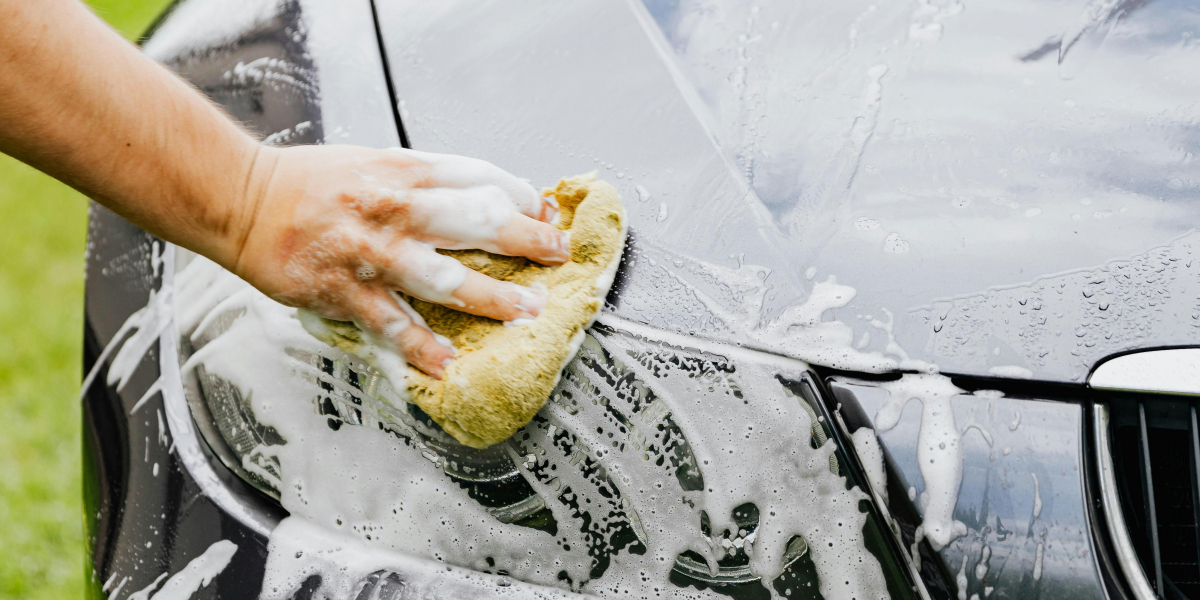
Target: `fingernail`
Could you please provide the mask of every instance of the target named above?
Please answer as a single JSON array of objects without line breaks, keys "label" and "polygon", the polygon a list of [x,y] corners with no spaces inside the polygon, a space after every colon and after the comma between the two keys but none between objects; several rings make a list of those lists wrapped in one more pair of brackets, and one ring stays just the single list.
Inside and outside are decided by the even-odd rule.
[{"label": "fingernail", "polygon": [[570,247],[570,231],[565,231],[561,233],[558,243],[560,254],[564,261],[570,260],[571,256]]},{"label": "fingernail", "polygon": [[456,350],[451,340],[445,336],[435,332],[433,335],[436,342],[440,345],[451,350],[452,356],[453,356]]},{"label": "fingernail", "polygon": [[546,296],[544,292],[537,290],[513,284],[514,291],[518,298],[517,302],[514,303],[513,307],[531,317],[536,317],[544,307],[546,303]]},{"label": "fingernail", "polygon": [[533,240],[534,244],[542,248],[542,254],[530,257],[538,262],[549,265],[557,265],[569,261],[571,257],[570,246],[570,235],[568,231],[553,230],[555,233],[537,232]]},{"label": "fingernail", "polygon": [[570,251],[570,237],[569,232],[563,231],[556,234],[554,238],[546,242],[548,253],[539,260],[546,264],[560,264],[570,260],[571,256]]},{"label": "fingernail", "polygon": [[428,374],[434,378],[440,380],[444,377],[446,365],[435,367],[430,367]]},{"label": "fingernail", "polygon": [[543,201],[541,220],[548,223],[555,224],[559,222],[560,216],[558,204],[553,196],[542,197],[542,203]]},{"label": "fingernail", "polygon": [[454,355],[444,358],[438,363],[432,362],[436,360],[436,358],[434,358],[430,361],[428,374],[438,379],[442,379],[446,371],[454,359]]}]

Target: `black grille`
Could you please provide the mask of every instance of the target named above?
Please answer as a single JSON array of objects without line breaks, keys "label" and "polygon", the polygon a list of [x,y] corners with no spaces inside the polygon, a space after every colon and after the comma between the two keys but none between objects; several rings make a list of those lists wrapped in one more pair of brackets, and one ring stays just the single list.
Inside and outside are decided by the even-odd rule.
[{"label": "black grille", "polygon": [[1197,476],[1200,465],[1200,426],[1196,405],[1191,400],[1156,397],[1112,399],[1109,403],[1113,462],[1118,491],[1130,538],[1149,581],[1160,598],[1200,600],[1200,507]]}]

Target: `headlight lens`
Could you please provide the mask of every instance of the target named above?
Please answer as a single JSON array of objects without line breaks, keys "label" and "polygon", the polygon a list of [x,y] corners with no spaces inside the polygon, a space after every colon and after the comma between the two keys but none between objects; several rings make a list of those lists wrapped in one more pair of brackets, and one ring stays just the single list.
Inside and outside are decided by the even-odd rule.
[{"label": "headlight lens", "polygon": [[[339,436],[361,436],[364,429],[385,431],[412,461],[429,461],[498,522],[535,528],[564,538],[559,547],[569,552],[572,539],[586,545],[591,567],[586,577],[600,577],[619,554],[642,554],[655,547],[651,536],[686,535],[652,528],[662,519],[637,508],[633,499],[656,495],[679,500],[657,504],[669,510],[695,510],[707,490],[737,482],[705,482],[703,458],[697,456],[661,394],[672,386],[686,385],[678,394],[712,393],[715,401],[749,402],[766,391],[802,409],[811,430],[799,434],[809,449],[823,447],[829,434],[816,396],[794,393],[804,367],[786,374],[769,364],[749,364],[743,351],[735,356],[675,346],[605,326],[594,327],[540,415],[508,442],[480,451],[459,444],[413,405],[405,404],[387,380],[365,362],[305,335],[281,334],[280,329],[298,328],[288,308],[275,304],[215,264],[180,251],[177,302],[182,368],[189,406],[208,444],[230,470],[275,499],[310,495],[319,478],[309,477],[306,490],[293,490],[279,449],[301,443],[307,471],[361,469],[363,478],[389,477],[388,468],[369,457],[338,456],[298,434],[270,426],[285,411],[301,411]],[[749,549],[756,542],[761,514],[754,502],[742,502],[714,533],[709,514],[701,510],[700,529],[717,561],[715,571],[697,550],[677,553],[672,578],[677,585],[758,586]],[[785,572],[775,583],[783,589],[815,580],[808,544],[801,535],[791,535],[778,554]],[[472,510],[459,499],[446,498],[445,520],[471,519]],[[260,371],[238,363],[239,382],[227,377],[231,353],[268,366]],[[649,492],[638,478],[646,469],[670,474],[671,481],[655,479]],[[289,390],[289,397],[267,401],[253,396],[275,388]],[[841,472],[837,456],[831,453],[822,468],[836,476]],[[735,445],[721,451],[754,455],[755,447]],[[877,515],[869,511],[867,529],[878,535]],[[881,542],[867,542],[880,560],[895,561],[879,552]],[[346,505],[366,502],[346,489]],[[748,476],[763,466],[749,460],[744,467]],[[442,548],[452,563],[458,546]],[[374,503],[405,499],[373,498]],[[629,492],[641,484],[639,497]]]}]

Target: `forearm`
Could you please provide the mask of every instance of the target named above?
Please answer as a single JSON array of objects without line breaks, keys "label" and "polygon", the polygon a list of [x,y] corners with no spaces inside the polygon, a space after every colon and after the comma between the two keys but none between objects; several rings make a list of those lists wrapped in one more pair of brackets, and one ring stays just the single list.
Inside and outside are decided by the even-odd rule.
[{"label": "forearm", "polygon": [[0,0],[0,150],[60,179],[151,232],[209,256],[225,266],[233,266],[244,234],[253,219],[257,201],[269,176],[272,154],[259,155],[260,145],[187,84],[147,58],[75,0]]},{"label": "forearm", "polygon": [[0,150],[60,179],[154,234],[207,256],[276,300],[336,320],[355,322],[376,341],[427,373],[439,378],[454,354],[397,293],[503,321],[534,318],[546,303],[545,293],[481,274],[435,249],[481,249],[556,266],[570,259],[570,239],[554,225],[558,207],[521,179],[481,160],[396,149],[382,151],[350,146],[274,148],[259,144],[189,85],[144,56],[75,0],[0,0]]}]

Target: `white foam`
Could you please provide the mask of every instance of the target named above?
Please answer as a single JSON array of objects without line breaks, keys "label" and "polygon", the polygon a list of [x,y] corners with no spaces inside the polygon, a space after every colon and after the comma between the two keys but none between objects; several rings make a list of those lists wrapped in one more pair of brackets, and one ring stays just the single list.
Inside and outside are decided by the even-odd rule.
[{"label": "white foam", "polygon": [[579,597],[557,589],[515,583],[507,577],[476,572],[387,550],[347,535],[339,534],[300,518],[290,517],[281,522],[270,537],[266,574],[260,599],[269,600],[288,598],[310,575],[321,575],[323,598],[356,598],[361,589],[355,587],[373,573],[383,571],[381,585],[389,573],[395,573],[403,583],[404,597],[414,600],[449,598],[460,600],[503,597],[545,599]]},{"label": "white foam", "polygon": [[963,555],[960,569],[956,575],[957,596],[958,600],[967,600],[967,589],[968,581],[966,573],[969,556]]},{"label": "white foam", "polygon": [[[402,441],[381,430],[363,427],[333,431],[312,408],[314,369],[290,356],[288,351],[320,352],[327,347],[304,330],[293,310],[276,303],[244,284],[222,309],[238,315],[223,333],[196,352],[184,368],[203,363],[207,373],[233,383],[248,401],[260,423],[275,428],[288,443],[259,449],[264,456],[278,459],[283,477],[278,483],[283,506],[295,517],[366,540],[384,548],[451,561],[463,566],[481,570],[489,568],[484,558],[492,557],[523,579],[554,585],[559,570],[569,571],[576,580],[583,580],[589,564],[584,543],[575,544],[575,550],[547,564],[543,558],[560,554],[556,538],[540,531],[500,523],[444,475],[438,466],[418,458]],[[201,321],[192,337],[219,321],[214,318]],[[222,272],[217,278],[234,277]],[[180,280],[194,273],[181,273]]]},{"label": "white foam", "polygon": [[500,230],[511,221],[517,209],[516,203],[497,186],[488,185],[471,188],[431,188],[413,191],[413,199],[422,201],[416,206],[425,212],[428,218],[425,229],[429,235],[448,240],[460,240],[459,244],[438,244],[451,248],[480,248],[494,252],[500,251],[497,245]]},{"label": "white foam", "polygon": [[503,193],[505,197],[503,201],[507,206],[527,215],[534,215],[541,210],[542,198],[528,181],[518,178],[486,161],[457,155],[426,152],[402,148],[391,148],[390,151],[426,163],[432,167],[432,178],[437,184],[457,188],[479,188],[493,186]]},{"label": "white foam", "polygon": [[[258,457],[278,460],[282,476],[274,479],[290,517],[272,536],[265,595],[291,593],[304,573],[320,571],[332,590],[360,581],[371,565],[411,570],[415,581],[461,581],[455,575],[425,580],[414,556],[477,570],[500,568],[527,582],[561,587],[560,571],[577,583],[587,581],[592,561],[581,532],[564,525],[574,522],[566,506],[547,502],[560,526],[558,535],[500,522],[445,476],[435,454],[430,462],[391,433],[372,427],[330,428],[325,417],[312,410],[314,369],[292,356],[329,350],[306,332],[295,310],[279,305],[210,262],[199,257],[177,275],[179,330],[196,342],[207,340],[183,368],[203,364],[207,373],[235,385],[262,425],[274,428],[288,443],[255,449]],[[595,432],[596,406],[574,412],[552,402],[542,414],[552,422],[567,426],[619,487],[649,551],[643,556],[617,552],[603,578],[586,583],[585,591],[619,590],[639,597],[655,596],[665,585],[676,556],[690,549],[715,562],[719,551],[699,529],[701,511],[708,515],[714,532],[738,529],[732,510],[750,501],[760,509],[760,524],[754,535],[744,540],[752,572],[768,582],[783,572],[786,544],[796,534],[806,539],[824,598],[886,598],[886,585],[878,561],[866,550],[861,533],[867,516],[857,508],[866,495],[829,470],[833,441],[813,450],[803,432],[812,429],[811,415],[775,376],[799,377],[808,365],[798,361],[722,346],[712,350],[738,362],[737,380],[701,378],[668,360],[678,351],[660,346],[661,340],[691,348],[699,341],[625,323],[626,335],[595,334],[601,346],[651,389],[686,437],[707,485],[704,491],[682,492],[672,470],[642,459],[635,445],[619,449]],[[824,358],[841,365],[897,366],[907,359],[897,345],[893,357],[849,350],[854,332],[838,321],[821,321],[826,311],[849,303],[855,291],[831,279],[816,283],[808,300],[763,323],[761,294],[744,296],[749,305],[722,315],[761,345]],[[961,453],[947,399],[958,391],[943,377],[909,375],[892,386],[896,395],[920,398],[924,404],[921,444],[950,440],[951,448],[920,452],[938,467],[923,474],[930,497],[923,531],[935,545],[962,524],[950,520],[961,472]],[[882,464],[861,441],[872,487],[885,488]],[[161,328],[150,312],[140,314],[124,331]],[[545,499],[554,496],[549,484],[527,477]],[[681,597],[709,596],[708,590],[672,589]],[[492,580],[476,574],[461,574],[467,582]],[[383,396],[402,402],[393,389]],[[604,393],[605,400],[618,401],[618,394]],[[620,330],[620,320],[604,319]],[[639,331],[655,341],[639,341]],[[605,380],[589,380],[603,390]]]},{"label": "white foam", "polygon": [[[701,539],[683,534],[696,529],[699,510],[708,515],[714,532],[739,530],[732,518],[734,508],[749,501],[759,507],[760,521],[750,553],[750,570],[767,582],[782,573],[784,548],[793,535],[801,535],[808,542],[822,595],[827,599],[887,597],[886,586],[877,560],[865,548],[861,534],[866,515],[858,511],[858,501],[867,497],[858,488],[846,489],[845,480],[828,469],[834,445],[831,441],[814,450],[806,437],[794,433],[811,430],[811,419],[798,398],[791,396],[774,378],[778,375],[797,377],[807,366],[800,362],[768,361],[752,354],[738,361],[737,394],[719,380],[699,380],[683,369],[671,368],[669,356],[660,361],[624,361],[670,410],[671,417],[689,442],[705,481],[704,493],[687,496],[696,505],[691,515],[672,502],[656,496],[654,485],[635,486],[634,504],[647,531],[667,534],[651,541],[651,555],[671,557],[686,549],[697,550]],[[595,335],[612,355],[632,358],[647,351],[647,346],[625,336]],[[642,461],[613,459],[612,466],[627,474]],[[738,353],[723,348],[720,354],[736,358]],[[578,434],[592,431],[585,427],[571,429]],[[594,442],[601,447],[609,446],[600,438]],[[848,563],[856,566],[851,572],[844,569]],[[630,475],[635,482],[642,476]]]},{"label": "white foam", "polygon": [[1042,510],[1043,505],[1040,493],[1040,485],[1036,473],[1030,473],[1034,484],[1034,490],[1035,492],[1032,513],[1032,518],[1035,519],[1039,518]]},{"label": "white foam", "polygon": [[1033,377],[1033,373],[1030,369],[1016,365],[1003,365],[989,368],[989,374],[1000,377],[1019,379],[1029,379]]},{"label": "white foam", "polygon": [[879,386],[889,392],[888,399],[875,416],[875,425],[881,432],[895,426],[905,406],[910,399],[919,399],[922,404],[922,416],[917,446],[917,456],[928,502],[924,504],[923,520],[920,532],[935,550],[940,550],[956,538],[966,533],[966,526],[953,518],[962,476],[962,460],[961,436],[954,420],[951,403],[953,396],[965,393],[953,385],[947,376],[928,374],[906,374],[899,380],[884,383]]},{"label": "white foam", "polygon": [[878,373],[901,370],[936,373],[936,366],[919,360],[911,359],[893,339],[889,323],[879,322],[878,326],[887,332],[888,342],[883,352],[865,351],[854,347],[855,332],[851,327],[836,319],[824,320],[827,314],[850,303],[856,295],[856,288],[838,283],[833,275],[814,283],[806,300],[785,308],[772,318],[765,313],[765,301],[771,288],[768,284],[772,271],[766,267],[744,264],[734,269],[676,254],[642,239],[638,244],[647,250],[662,254],[669,264],[649,264],[660,269],[663,275],[702,305],[731,337],[751,347],[788,356],[827,367],[870,373]]},{"label": "white foam", "polygon": [[[408,401],[408,396],[406,384],[408,363],[389,340],[381,339],[367,331],[362,330],[362,343],[358,348],[359,357],[367,360],[387,378],[401,400]],[[304,310],[297,310],[296,315],[297,320],[306,332],[321,342],[331,345],[335,345],[335,335],[319,316]],[[401,297],[394,298],[402,308],[409,308],[406,312],[420,320],[415,322],[417,326],[425,326],[423,320]]]},{"label": "white foam", "polygon": [[[465,304],[453,296],[463,283],[468,273],[468,268],[455,258],[437,253],[427,244],[419,244],[417,248],[402,255],[406,270],[409,275],[405,280],[406,287],[405,291],[418,298],[443,305],[461,307]],[[470,247],[471,243],[463,246]]]},{"label": "white foam", "polygon": [[[867,516],[857,510],[862,491],[846,488],[844,478],[829,472],[831,441],[815,451],[797,432],[812,429],[808,412],[773,377],[782,370],[798,377],[806,365],[750,352],[737,380],[744,398],[735,400],[729,387],[715,392],[685,372],[658,365],[652,371],[631,357],[648,347],[629,336],[598,336],[607,351],[620,355],[640,379],[652,385],[689,441],[711,490],[706,493],[663,492],[665,485],[678,487],[672,472],[610,450],[606,439],[588,439],[595,427],[584,417],[549,405],[545,415],[569,427],[589,447],[627,499],[648,536],[647,556],[616,554],[606,575],[585,589],[620,589],[645,596],[654,595],[649,586],[663,586],[677,555],[687,549],[715,558],[707,537],[699,533],[699,511],[708,513],[714,531],[738,528],[731,519],[734,507],[752,501],[761,509],[761,523],[750,549],[752,570],[769,582],[783,570],[783,552],[792,536],[801,535],[809,542],[825,598],[886,598],[886,587],[879,565],[862,544],[862,526]],[[321,351],[321,343],[307,335],[291,309],[276,304],[244,284],[214,310],[238,315],[218,337],[200,349],[189,362],[237,386],[262,424],[273,427],[288,443],[258,449],[280,462],[282,503],[296,521],[379,549],[426,557],[480,570],[490,568],[489,557],[516,577],[534,583],[559,586],[558,572],[566,571],[575,582],[586,581],[591,562],[579,533],[561,528],[558,536],[500,522],[443,475],[438,465],[421,459],[390,433],[367,427],[332,430],[310,406],[312,389],[303,376],[306,367],[283,350]],[[269,577],[283,593],[303,569],[272,549]],[[186,333],[195,338],[224,321],[211,314]],[[199,272],[225,280],[233,276],[204,269],[203,259],[196,259],[193,272],[179,274],[182,281]],[[563,507],[550,503],[561,525],[572,521]],[[712,402],[726,398],[724,415],[713,419]],[[848,582],[844,567],[848,562],[858,565]],[[770,367],[755,367],[767,359]]]},{"label": "white foam", "polygon": [[981,550],[981,556],[975,567],[975,576],[977,580],[982,581],[987,574],[989,569],[989,562],[991,554],[990,546],[984,544]]},{"label": "white foam", "polygon": [[882,449],[873,430],[866,427],[861,427],[852,434],[852,439],[858,456],[866,473],[869,483],[884,505],[887,503],[886,470]]},{"label": "white foam", "polygon": [[[168,576],[168,573],[162,573],[150,584],[144,588],[135,592],[131,593],[127,600],[148,600],[161,581]],[[112,596],[115,598],[119,590],[116,590]]]},{"label": "white foam", "polygon": [[[169,578],[157,592],[158,585],[168,574],[164,573],[146,587],[131,594],[127,600],[186,600],[206,586],[229,565],[229,561],[238,550],[238,546],[228,539],[216,542],[181,570]],[[117,598],[115,592],[108,598]]]},{"label": "white foam", "polygon": [[81,389],[80,399],[86,394],[99,370],[106,362],[110,354],[116,352],[108,368],[107,385],[115,385],[118,391],[123,390],[142,359],[152,346],[156,344],[161,334],[173,317],[170,287],[159,291],[151,291],[147,305],[134,313],[121,326],[97,358],[94,364],[85,377]]}]

